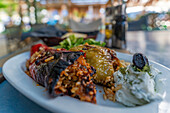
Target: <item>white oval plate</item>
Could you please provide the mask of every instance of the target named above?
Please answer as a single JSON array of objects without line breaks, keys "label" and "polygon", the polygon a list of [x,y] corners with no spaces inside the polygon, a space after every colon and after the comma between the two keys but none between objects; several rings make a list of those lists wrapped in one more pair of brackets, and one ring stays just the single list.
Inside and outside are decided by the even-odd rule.
[{"label": "white oval plate", "polygon": [[[3,74],[8,81],[10,83],[19,91],[27,97],[36,103],[52,112],[57,112],[82,113],[95,113],[93,112],[100,113],[151,113],[170,113],[170,69],[162,65],[152,61],[150,61],[151,64],[162,72],[160,78],[166,78],[165,85],[165,90],[166,92],[162,101],[154,101],[148,104],[142,106],[134,107],[126,107],[116,102],[115,103],[111,101],[103,99],[103,89],[101,86],[97,86],[97,104],[92,104],[87,102],[83,102],[77,99],[69,97],[70,96],[65,96],[53,98],[49,97],[49,96],[45,90],[45,88],[41,86],[37,86],[37,83],[30,78],[30,77],[26,75],[24,71],[25,65],[26,60],[29,59],[30,52],[25,52],[10,59],[4,64],[3,69]],[[132,55],[130,55],[122,53],[117,53],[119,59],[131,62],[132,58]],[[99,91],[100,89],[102,92],[101,94]]]}]

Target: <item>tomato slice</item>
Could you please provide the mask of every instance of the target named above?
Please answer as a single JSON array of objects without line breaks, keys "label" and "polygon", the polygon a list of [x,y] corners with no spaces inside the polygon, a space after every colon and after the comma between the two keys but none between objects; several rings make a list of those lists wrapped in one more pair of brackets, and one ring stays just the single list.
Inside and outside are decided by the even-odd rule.
[{"label": "tomato slice", "polygon": [[41,44],[35,44],[37,45],[33,45],[31,48],[31,57],[37,50],[38,52],[40,47],[47,49],[48,47],[48,46]]}]

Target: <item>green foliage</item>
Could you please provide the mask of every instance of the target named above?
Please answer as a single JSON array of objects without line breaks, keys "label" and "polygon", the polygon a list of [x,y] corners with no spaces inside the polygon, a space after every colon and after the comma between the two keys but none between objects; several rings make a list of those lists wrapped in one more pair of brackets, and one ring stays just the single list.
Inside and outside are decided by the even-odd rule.
[{"label": "green foliage", "polygon": [[8,6],[0,1],[0,8],[6,8]]},{"label": "green foliage", "polygon": [[15,11],[19,4],[11,0],[0,0],[0,9],[1,9],[8,13],[10,17],[12,15],[13,11]]}]

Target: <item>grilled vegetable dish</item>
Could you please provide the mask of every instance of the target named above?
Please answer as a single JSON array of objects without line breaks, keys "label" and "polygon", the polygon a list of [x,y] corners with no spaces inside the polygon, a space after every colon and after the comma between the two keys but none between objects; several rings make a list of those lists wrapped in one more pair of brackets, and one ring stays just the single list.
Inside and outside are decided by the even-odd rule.
[{"label": "grilled vegetable dish", "polygon": [[136,106],[145,104],[153,100],[162,98],[162,96],[159,92],[159,87],[161,80],[155,78],[161,73],[157,69],[149,65],[148,59],[143,54],[139,53],[134,54],[133,59],[131,64],[127,62],[122,61],[117,58],[115,51],[108,48],[102,47],[96,45],[92,45],[86,44],[77,46],[72,48],[68,50],[62,48],[54,49],[41,44],[38,44],[31,47],[31,58],[27,61],[26,65],[27,69],[27,74],[38,83],[43,86],[47,89],[50,95],[55,96],[67,95],[87,102],[96,103],[96,87],[94,83],[102,85],[104,90],[105,94],[103,94],[104,99],[108,99],[115,102],[116,101],[125,105],[126,106]]},{"label": "grilled vegetable dish", "polygon": [[68,51],[64,49],[55,49],[49,48],[45,46],[40,45],[36,45],[32,47],[31,58],[27,61],[26,66],[28,71],[27,72],[31,78],[35,80],[38,83],[43,86],[48,90],[49,94],[53,96],[68,95],[72,97],[77,98],[83,101],[91,102],[92,103],[96,103],[96,87],[94,83],[93,85],[92,77],[96,72],[96,70],[91,66],[87,63],[84,57],[85,54],[82,52],[74,52]]},{"label": "grilled vegetable dish", "polygon": [[81,50],[86,53],[86,59],[88,63],[96,69],[96,75],[95,73],[94,78],[95,82],[103,85],[107,85],[106,80],[107,77],[112,76],[115,71],[116,71],[121,67],[122,67],[120,60],[117,57],[115,51],[108,48],[98,46],[94,45],[93,45],[83,44],[85,45],[80,45],[76,47],[71,48],[70,50],[73,51],[79,51]]}]

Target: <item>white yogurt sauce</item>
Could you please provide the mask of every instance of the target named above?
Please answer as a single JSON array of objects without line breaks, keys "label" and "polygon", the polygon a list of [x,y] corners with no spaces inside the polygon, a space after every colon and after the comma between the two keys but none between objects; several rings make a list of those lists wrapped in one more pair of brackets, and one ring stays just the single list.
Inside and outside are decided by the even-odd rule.
[{"label": "white yogurt sauce", "polygon": [[157,99],[161,99],[162,97],[162,96],[159,92],[156,86],[157,83],[155,79],[158,74],[160,74],[160,71],[155,68],[151,66],[150,69],[150,74],[147,72],[142,72],[134,71],[134,68],[133,70],[132,65],[129,65],[125,71],[125,73],[121,73],[121,71],[118,71],[114,73],[115,86],[122,84],[122,88],[116,92],[116,100],[121,103],[127,106],[133,106],[142,105],[150,102],[153,100]]}]

